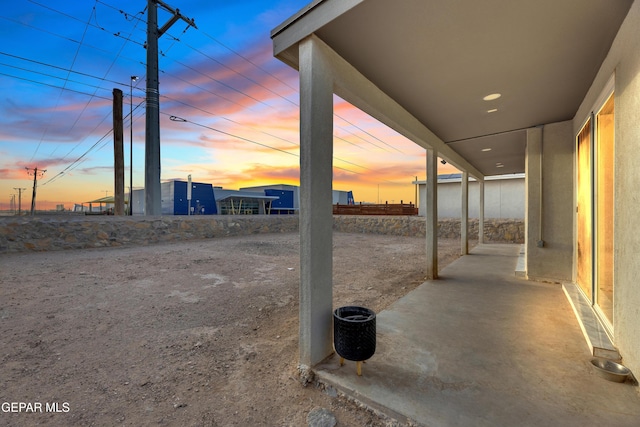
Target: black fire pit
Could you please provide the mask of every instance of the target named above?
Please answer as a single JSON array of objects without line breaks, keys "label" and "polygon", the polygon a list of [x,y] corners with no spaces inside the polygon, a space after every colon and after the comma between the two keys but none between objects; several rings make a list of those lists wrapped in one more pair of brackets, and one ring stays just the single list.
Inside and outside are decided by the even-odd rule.
[{"label": "black fire pit", "polygon": [[334,320],[334,346],[336,351],[341,358],[340,363],[342,365],[345,359],[357,362],[357,374],[361,376],[361,362],[371,358],[375,352],[376,346],[376,316],[375,312],[367,308],[356,306],[346,306],[335,309],[333,314]]}]

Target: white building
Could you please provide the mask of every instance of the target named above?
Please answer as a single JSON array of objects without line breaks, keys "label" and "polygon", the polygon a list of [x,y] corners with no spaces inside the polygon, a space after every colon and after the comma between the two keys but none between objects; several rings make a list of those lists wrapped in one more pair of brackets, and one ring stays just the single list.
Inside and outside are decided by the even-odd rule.
[{"label": "white building", "polygon": [[[484,211],[484,217],[495,219],[525,219],[525,174],[511,174],[489,177],[485,178],[484,193],[485,200]],[[462,190],[461,186],[462,178],[461,174],[438,175],[438,188],[437,192],[438,202],[438,218],[460,218],[462,211]],[[472,178],[468,185],[468,198],[469,202],[468,217],[478,219],[479,215],[480,186],[476,180]],[[413,185],[418,185],[419,201],[419,216],[425,216],[426,208],[426,181],[414,181]]]}]

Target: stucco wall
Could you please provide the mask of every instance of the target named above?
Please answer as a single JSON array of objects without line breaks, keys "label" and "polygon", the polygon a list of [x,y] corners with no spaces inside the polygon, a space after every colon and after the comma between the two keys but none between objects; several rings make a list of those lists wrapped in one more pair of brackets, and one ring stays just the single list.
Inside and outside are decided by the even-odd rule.
[{"label": "stucco wall", "polygon": [[[285,216],[168,216],[155,218],[141,217],[74,216],[12,217],[0,218],[0,254],[12,252],[58,250],[143,245],[156,243],[263,233],[298,232],[299,216]],[[345,232],[387,234],[410,236],[425,236],[425,218],[402,216],[333,216],[333,230]],[[524,225],[522,220],[488,220],[485,224],[485,238],[487,242],[499,242],[520,243],[524,242]],[[439,220],[439,237],[460,238],[460,221],[456,219]],[[477,238],[477,221],[471,220],[469,236],[473,239]]]},{"label": "stucco wall", "polygon": [[528,164],[527,189],[527,208],[528,214],[526,252],[526,264],[527,276],[531,279],[562,281],[572,280],[573,244],[573,148],[572,121],[546,125],[538,130],[541,138],[540,147],[532,141],[527,141],[527,160]]},{"label": "stucco wall", "polygon": [[610,77],[615,73],[615,110],[614,237],[614,341],[622,356],[624,362],[636,375],[640,375],[640,336],[639,332],[640,318],[640,282],[637,275],[640,270],[640,217],[639,213],[640,199],[640,133],[640,1],[636,0],[632,6],[594,82],[573,121],[573,129],[575,135],[590,112]]}]

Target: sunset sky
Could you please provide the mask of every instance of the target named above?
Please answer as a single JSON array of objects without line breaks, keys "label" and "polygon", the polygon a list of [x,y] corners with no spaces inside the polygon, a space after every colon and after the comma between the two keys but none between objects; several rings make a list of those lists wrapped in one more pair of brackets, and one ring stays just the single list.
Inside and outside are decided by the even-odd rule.
[{"label": "sunset sky", "polygon": [[[133,186],[140,189],[144,184],[145,80],[146,0],[110,0],[23,0],[6,4],[0,12],[0,110],[0,211],[9,209],[10,196],[23,187],[22,209],[30,208],[33,179],[25,168],[47,170],[38,180],[37,209],[52,209],[61,204],[69,210],[73,205],[113,194],[113,171],[112,94],[114,87],[124,91],[125,187],[129,182],[130,100],[133,104]],[[188,179],[233,189],[254,185],[299,184],[299,81],[297,72],[273,58],[270,31],[309,2],[305,0],[239,1],[195,0],[169,0],[165,2],[196,22],[197,29],[187,27],[184,21],[177,21],[160,40],[161,180]],[[414,202],[414,178],[425,179],[424,150],[335,96],[334,137],[334,189],[353,191],[356,202]],[[160,8],[157,16],[160,26],[171,16]],[[129,97],[131,76],[141,77],[133,86],[133,98]],[[445,168],[440,173],[454,172]]]}]

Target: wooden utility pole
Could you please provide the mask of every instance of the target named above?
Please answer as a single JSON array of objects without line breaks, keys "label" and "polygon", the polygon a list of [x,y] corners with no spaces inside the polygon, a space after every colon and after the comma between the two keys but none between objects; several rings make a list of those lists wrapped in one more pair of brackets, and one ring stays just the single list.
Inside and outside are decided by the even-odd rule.
[{"label": "wooden utility pole", "polygon": [[30,215],[33,216],[35,212],[36,191],[37,187],[37,180],[38,176],[43,176],[46,171],[47,170],[40,170],[39,172],[37,167],[33,169],[33,173],[30,168],[25,167],[25,170],[26,168],[28,174],[33,174],[34,178],[33,185],[33,189],[31,207]]},{"label": "wooden utility pole", "polygon": [[124,159],[123,136],[123,93],[120,89],[114,88],[113,93],[113,120],[114,142],[114,215],[124,215]]},{"label": "wooden utility pole", "polygon": [[18,191],[18,216],[22,215],[21,214],[21,199],[22,191],[27,189],[25,188],[15,188],[13,189]]}]

